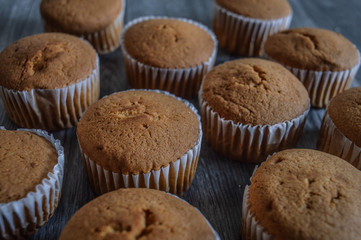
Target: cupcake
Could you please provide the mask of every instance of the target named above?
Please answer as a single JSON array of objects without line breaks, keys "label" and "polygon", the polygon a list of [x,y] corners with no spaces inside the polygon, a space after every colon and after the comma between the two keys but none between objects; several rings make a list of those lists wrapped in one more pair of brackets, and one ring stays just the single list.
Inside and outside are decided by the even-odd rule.
[{"label": "cupcake", "polygon": [[47,221],[53,214],[59,202],[63,175],[64,157],[63,148],[60,143],[60,141],[55,139],[44,131],[40,130],[35,130],[9,131],[0,126],[0,229],[0,239],[21,239],[27,237],[33,233]]},{"label": "cupcake", "polygon": [[295,75],[296,75],[305,86],[309,93],[312,106],[319,107],[325,107],[331,98],[341,92],[349,88],[354,77],[360,65],[360,58],[359,53],[354,45],[340,34],[328,30],[313,28],[295,28],[275,34],[269,37],[264,46],[264,52],[265,56],[284,65]]},{"label": "cupcake", "polygon": [[301,149],[293,149],[280,152],[272,156],[257,169],[251,179],[251,185],[245,189],[242,214],[243,227],[242,231],[243,235],[242,239],[250,240],[257,239],[328,239],[332,240],[341,239],[357,240],[361,235],[361,172],[350,164],[335,156],[315,150]]},{"label": "cupcake", "polygon": [[220,47],[233,54],[247,56],[260,56],[261,52],[262,46],[269,35],[288,28],[292,18],[292,10],[287,0],[260,0],[256,1],[246,0],[215,0],[214,6],[213,29],[218,39]]},{"label": "cupcake", "polygon": [[226,62],[216,67],[207,74],[203,82],[199,95],[203,128],[206,142],[216,151],[226,156],[237,160],[249,162],[258,162],[264,160],[270,153],[294,146],[302,131],[309,109],[309,98],[306,90],[299,80],[280,64],[265,60],[253,58],[248,58]]},{"label": "cupcake", "polygon": [[341,93],[332,99],[325,112],[318,140],[318,149],[325,152],[335,155],[349,162],[357,168],[361,170],[361,87],[352,88]]},{"label": "cupcake", "polygon": [[86,42],[76,37],[70,35],[57,33],[47,33],[34,35],[18,40],[4,49],[0,54],[0,94],[2,98],[4,106],[10,119],[16,124],[22,127],[44,129],[51,131],[67,128],[75,126],[87,107],[99,98],[99,73],[98,58],[96,53],[92,47]]},{"label": "cupcake", "polygon": [[202,134],[199,117],[195,108],[189,103],[166,93],[136,90],[116,93],[106,97],[94,104],[86,111],[77,128],[77,134],[87,175],[90,183],[96,193],[100,194],[120,188],[152,188],[180,195],[188,189],[194,177],[201,146]]},{"label": "cupcake", "polygon": [[198,210],[179,198],[159,191],[148,189],[121,189],[105,194],[95,199],[84,206],[72,217],[63,230],[59,240],[83,239],[85,240],[96,239],[180,239],[197,239],[201,240],[220,239],[218,235],[207,221]]},{"label": "cupcake", "polygon": [[213,33],[204,26],[191,20],[160,17],[142,17],[128,23],[124,29],[122,36],[122,49],[126,70],[128,80],[132,87],[137,88],[159,89],[168,91],[178,96],[189,98],[193,97],[197,94],[201,82],[204,76],[213,66],[215,60],[217,47],[217,42]]},{"label": "cupcake", "polygon": [[40,7],[41,14],[44,24],[44,28],[46,32],[62,32],[72,34],[83,38],[87,40],[91,43],[98,53],[103,54],[111,52],[118,48],[120,44],[120,37],[123,25],[124,12],[125,8],[125,0],[104,0],[100,1],[94,0],[72,0],[68,1],[58,0],[42,0]]}]

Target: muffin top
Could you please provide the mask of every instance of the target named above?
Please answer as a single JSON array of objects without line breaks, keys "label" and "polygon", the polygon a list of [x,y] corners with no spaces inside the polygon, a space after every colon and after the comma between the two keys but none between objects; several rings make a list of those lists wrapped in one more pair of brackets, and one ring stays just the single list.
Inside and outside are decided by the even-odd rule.
[{"label": "muffin top", "polygon": [[300,81],[290,72],[285,68],[279,64],[265,60],[253,58],[245,58],[224,63],[212,69],[206,76],[203,82],[203,98],[210,106],[217,113],[223,118],[227,120],[231,120],[236,123],[255,125],[271,125],[296,118],[306,111],[309,106],[309,99],[307,91]]},{"label": "muffin top", "polygon": [[29,36],[21,39],[13,43],[4,49],[0,54],[0,85],[6,88],[18,91],[36,89],[52,89],[64,87],[86,78],[96,67],[96,52],[88,43],[76,37],[70,35],[59,33],[46,33]]},{"label": "muffin top", "polygon": [[125,31],[123,38],[124,46],[123,46],[131,57],[144,64],[155,67],[166,68],[183,68],[194,67],[203,63],[209,60],[215,48],[215,43],[210,34],[196,25],[177,19],[148,19],[135,24]]},{"label": "muffin top", "polygon": [[296,149],[279,152],[271,157],[259,167],[252,178],[249,190],[249,201],[252,211],[257,219],[267,232],[278,239],[358,239],[361,235],[361,172],[346,161],[335,156],[315,150]]},{"label": "muffin top", "polygon": [[30,192],[35,190],[36,185],[40,184],[43,179],[46,178],[48,173],[53,171],[54,166],[57,162],[58,156],[55,148],[49,141],[42,137],[30,132],[22,131],[12,131],[0,129],[0,203],[5,203],[17,200],[23,198]]},{"label": "muffin top", "polygon": [[341,93],[334,97],[331,101],[328,107],[328,112],[331,118],[335,125],[344,135],[358,146],[361,147],[361,86],[356,88],[352,88]]},{"label": "muffin top", "polygon": [[160,191],[148,189],[121,189],[105,194],[93,200],[81,208],[70,220],[65,227],[60,237],[60,240],[82,239],[86,240],[109,239],[192,239],[216,239],[212,230],[204,218],[195,208],[183,201],[169,194]]},{"label": "muffin top", "polygon": [[110,95],[100,100],[88,108],[78,124],[77,131],[79,142],[84,153],[91,159],[106,169],[115,172],[121,172],[124,174],[133,173],[131,174],[146,173],[152,170],[157,170],[175,161],[196,145],[200,131],[199,126],[199,122],[195,113],[182,102],[171,96],[159,93],[148,91],[126,91]]},{"label": "muffin top", "polygon": [[40,7],[40,11],[43,18],[52,25],[64,31],[74,34],[82,34],[100,31],[110,25],[121,11],[122,7],[122,0],[46,0],[42,0]]},{"label": "muffin top", "polygon": [[293,28],[295,29],[286,30],[275,34],[267,38],[264,48],[265,53],[271,58],[287,66],[303,69],[318,71],[342,71],[353,67],[359,63],[359,56],[357,50],[352,43],[340,34],[325,29],[309,28]]},{"label": "muffin top", "polygon": [[220,6],[230,11],[243,16],[251,18],[267,20],[282,18],[287,16],[291,14],[291,8],[287,0],[216,0],[216,3]]}]

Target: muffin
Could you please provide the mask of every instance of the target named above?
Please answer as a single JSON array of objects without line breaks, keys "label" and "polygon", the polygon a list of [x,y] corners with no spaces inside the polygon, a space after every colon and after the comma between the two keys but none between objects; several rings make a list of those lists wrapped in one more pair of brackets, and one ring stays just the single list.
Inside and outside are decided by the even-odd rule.
[{"label": "muffin", "polygon": [[262,46],[269,35],[288,28],[292,18],[292,10],[287,0],[260,0],[256,1],[246,0],[215,0],[214,6],[213,29],[218,40],[221,48],[223,48],[232,54],[246,56],[260,56],[261,52]]},{"label": "muffin", "polygon": [[320,239],[359,239],[361,235],[361,172],[350,164],[335,156],[315,150],[303,149],[293,149],[280,152],[272,156],[257,169],[251,179],[251,185],[245,189],[242,214],[243,224],[243,239]]},{"label": "muffin", "polygon": [[86,240],[95,239],[196,239],[220,239],[218,235],[207,221],[198,210],[179,198],[163,192],[149,189],[121,189],[108,193],[95,199],[84,206],[72,217],[65,227],[59,239],[61,240],[82,239]]},{"label": "muffin", "polygon": [[47,33],[34,35],[23,38],[6,47],[0,54],[0,92],[5,108],[10,119],[16,124],[22,127],[44,129],[51,131],[67,128],[75,126],[87,107],[99,98],[99,73],[98,58],[96,53],[92,47],[86,42],[76,37],[70,35],[57,33]]},{"label": "muffin", "polygon": [[253,58],[248,58],[226,62],[216,67],[207,74],[203,82],[199,95],[203,128],[206,142],[216,151],[226,156],[237,160],[249,162],[260,162],[273,152],[294,146],[302,131],[309,109],[309,98],[306,90],[299,80],[280,64],[265,60]]},{"label": "muffin", "polygon": [[295,75],[296,75],[305,86],[309,93],[312,106],[319,107],[325,107],[331,98],[341,92],[349,88],[353,79],[356,74],[360,64],[360,58],[359,53],[354,45],[340,34],[325,29],[309,28],[296,28],[277,33],[269,37],[264,46],[264,54],[269,58],[284,65]]},{"label": "muffin", "polygon": [[187,19],[158,17],[142,17],[129,22],[124,29],[122,36],[122,49],[126,70],[128,80],[132,87],[137,88],[159,89],[168,91],[178,96],[188,98],[196,96],[201,82],[204,76],[213,66],[215,60],[217,47],[217,42],[213,33],[204,26],[196,22]]},{"label": "muffin", "polygon": [[344,159],[349,162],[357,168],[361,170],[361,87],[352,88],[341,93],[332,99],[325,112],[318,140],[318,149],[325,152],[332,154]]},{"label": "muffin", "polygon": [[87,175],[90,183],[96,193],[100,194],[120,188],[152,188],[169,192],[180,195],[188,189],[194,177],[201,146],[202,134],[199,117],[195,108],[189,103],[166,93],[136,90],[116,93],[106,97],[91,106],[85,113],[78,125],[77,134]]},{"label": "muffin", "polygon": [[120,37],[123,25],[125,5],[125,0],[104,0],[100,1],[94,0],[72,0],[68,1],[60,0],[42,0],[40,7],[41,14],[44,24],[44,28],[46,32],[62,32],[72,34],[83,38],[87,40],[91,43],[98,53],[103,54],[111,52],[118,48],[120,44]]},{"label": "muffin", "polygon": [[33,130],[9,131],[0,126],[0,229],[0,239],[21,239],[28,236],[33,233],[47,221],[52,216],[59,202],[63,176],[64,156],[63,149],[59,140],[55,140],[52,136],[41,130]]}]

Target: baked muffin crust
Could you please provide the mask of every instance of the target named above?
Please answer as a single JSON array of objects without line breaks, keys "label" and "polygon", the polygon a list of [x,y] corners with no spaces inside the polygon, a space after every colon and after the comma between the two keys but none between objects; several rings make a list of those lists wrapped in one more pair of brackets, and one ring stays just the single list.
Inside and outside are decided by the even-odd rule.
[{"label": "baked muffin crust", "polygon": [[152,19],[140,22],[130,27],[124,34],[124,46],[123,46],[131,57],[144,64],[155,67],[166,68],[183,68],[194,67],[208,61],[214,50],[215,44],[211,36],[204,30],[190,23],[175,19]]},{"label": "baked muffin crust", "polygon": [[268,56],[277,61],[288,66],[303,69],[318,71],[342,71],[354,67],[359,61],[359,56],[356,49],[352,43],[340,34],[325,29],[309,28],[296,28],[276,33],[268,38],[264,46],[265,52]]},{"label": "baked muffin crust", "polygon": [[122,8],[122,0],[46,0],[42,0],[40,7],[40,12],[44,19],[58,28],[73,34],[80,34],[95,32],[102,30],[112,23],[120,12]]},{"label": "baked muffin crust", "polygon": [[216,3],[220,6],[230,11],[246,17],[258,19],[266,19],[264,20],[275,19],[285,17],[291,14],[291,8],[287,0],[216,0]]},{"label": "baked muffin crust", "polygon": [[270,61],[253,58],[246,58],[227,62],[216,67],[207,74],[204,80],[202,89],[203,98],[210,106],[215,111],[223,118],[227,120],[231,120],[237,123],[256,125],[276,124],[287,120],[291,120],[299,116],[307,110],[309,106],[309,99],[307,91],[299,80],[291,73],[281,65]]},{"label": "baked muffin crust", "polygon": [[5,203],[23,198],[30,192],[35,190],[36,185],[40,184],[43,179],[47,178],[47,174],[52,171],[57,162],[58,156],[56,150],[52,144],[44,138],[33,133],[24,131],[12,131],[0,129],[0,203]]},{"label": "baked muffin crust", "polygon": [[341,93],[335,96],[331,101],[328,107],[328,112],[331,118],[335,125],[344,135],[358,146],[361,147],[361,86],[356,88],[352,88]]},{"label": "baked muffin crust", "polygon": [[6,47],[0,54],[0,86],[17,91],[36,89],[52,89],[64,87],[86,78],[96,67],[96,52],[88,43],[76,37],[70,35],[59,33],[46,33],[29,36],[21,39]]},{"label": "baked muffin crust", "polygon": [[156,170],[176,160],[182,156],[196,144],[200,131],[197,116],[183,103],[173,97],[162,94],[149,91],[127,91],[110,95],[100,100],[91,106],[85,113],[78,125],[77,131],[79,142],[84,153],[91,159],[106,169],[118,173],[120,168],[123,174],[133,173],[131,174],[146,173],[152,169]]},{"label": "baked muffin crust", "polygon": [[215,239],[214,233],[201,214],[192,207],[181,200],[163,192],[155,190],[145,189],[121,189],[103,195],[95,199],[83,207],[73,216],[64,229],[59,240],[84,239],[155,239]]},{"label": "baked muffin crust", "polygon": [[249,200],[252,212],[266,231],[277,239],[359,239],[361,232],[361,172],[345,161],[332,155],[314,150],[302,149],[293,149],[280,152],[271,157],[259,167],[252,178],[252,183],[249,189]]}]

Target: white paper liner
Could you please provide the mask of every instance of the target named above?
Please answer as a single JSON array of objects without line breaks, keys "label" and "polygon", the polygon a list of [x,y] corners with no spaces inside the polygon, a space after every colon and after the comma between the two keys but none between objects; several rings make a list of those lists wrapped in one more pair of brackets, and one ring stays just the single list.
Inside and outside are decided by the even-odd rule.
[{"label": "white paper liner", "polygon": [[219,41],[219,46],[234,54],[246,56],[260,56],[262,47],[268,36],[288,28],[291,22],[292,17],[292,13],[286,17],[272,20],[255,19],[236,14],[223,8],[215,3],[214,6],[214,10],[213,29]]},{"label": "white paper liner", "polygon": [[329,115],[328,109],[326,109],[324,117],[322,123],[318,140],[318,149],[322,151],[326,152],[339,157],[347,161],[357,168],[361,170],[361,147],[358,146],[344,135],[335,125]]},{"label": "white paper liner", "polygon": [[189,205],[197,211],[204,219],[211,229],[214,234],[216,240],[221,240],[221,239],[218,234],[209,222],[206,217],[202,214],[200,210],[189,203],[185,200],[181,198],[176,195],[170,193],[166,193],[170,195],[171,195],[184,202],[188,205]]},{"label": "white paper liner", "polygon": [[99,62],[97,56],[96,63],[96,68],[85,79],[78,82],[62,88],[50,89],[33,89],[29,91],[16,91],[0,86],[0,92],[5,108],[10,119],[18,125],[27,128],[35,128],[44,129],[50,131],[73,127],[77,124],[83,113],[89,106],[99,98],[100,85],[99,80]]},{"label": "white paper liner", "polygon": [[[213,32],[203,25],[197,22],[188,19],[180,18],[157,17],[153,16],[148,16],[139,18],[138,18],[128,23],[124,28],[121,39],[122,51],[128,80],[132,87],[137,88],[158,89],[167,91],[181,97],[190,98],[197,95],[201,82],[205,74],[210,71],[214,64],[217,52],[217,39]],[[131,57],[125,48],[123,43],[124,41],[124,36],[127,30],[134,25],[140,22],[146,21],[151,19],[174,19],[192,24],[204,30],[210,35],[214,42],[214,49],[208,60],[197,66],[186,68],[164,68],[154,67],[142,63]]]},{"label": "white paper liner", "polygon": [[[123,25],[125,8],[126,8],[126,1],[122,0],[122,7],[120,12],[112,23],[107,27],[96,32],[88,33],[78,36],[90,42],[99,54],[104,54],[112,52],[120,46],[120,37]],[[46,32],[67,32],[51,25],[49,25],[43,18],[44,24],[44,28]]]},{"label": "white paper liner", "polygon": [[[199,124],[199,133],[197,141],[194,146],[181,157],[168,165],[156,170],[152,170],[146,173],[132,174],[122,174],[121,169],[117,172],[113,172],[104,168],[91,159],[83,151],[79,140],[79,144],[85,169],[91,186],[96,194],[102,194],[121,188],[128,188],[132,187],[137,188],[150,188],[164,191],[181,196],[190,186],[194,177],[198,161],[201,148],[202,134],[202,130],[200,118],[196,109],[192,104],[187,101],[166,92],[157,90],[150,90],[140,89],[144,91],[151,91],[164,94],[173,97],[187,105],[194,113],[197,117]],[[126,91],[134,91],[133,89]]]},{"label": "white paper liner", "polygon": [[220,117],[218,113],[214,111],[208,103],[202,99],[202,88],[199,93],[199,100],[201,111],[203,129],[206,142],[215,150],[226,156],[237,160],[256,163],[262,161],[270,154],[274,152],[293,147],[301,134],[309,111],[309,108],[303,113],[295,119],[272,125],[254,126],[247,124],[235,123],[231,120],[225,120],[224,118]]},{"label": "white paper liner", "polygon": [[270,57],[263,50],[263,56],[268,59],[281,64],[287,68],[290,71],[303,83],[309,94],[312,106],[321,108],[326,107],[331,99],[339,93],[350,88],[352,82],[359,68],[360,64],[360,54],[358,50],[357,50],[359,58],[357,65],[349,69],[342,71],[338,71],[334,72],[330,71],[317,71],[294,68],[281,63],[274,59]]},{"label": "white paper liner", "polygon": [[[47,178],[43,178],[42,182],[35,187],[35,192],[29,192],[24,198],[6,203],[0,203],[0,239],[17,239],[33,233],[47,221],[53,214],[60,200],[61,191],[64,167],[64,150],[59,140],[55,139],[45,131],[36,129],[17,129],[19,130],[32,132],[43,137],[52,143],[56,150],[58,155],[58,163],[54,166],[53,171],[48,173]],[[4,126],[0,128],[1,129],[5,130]]]}]

